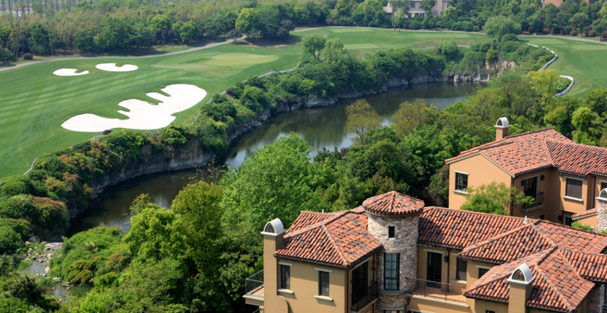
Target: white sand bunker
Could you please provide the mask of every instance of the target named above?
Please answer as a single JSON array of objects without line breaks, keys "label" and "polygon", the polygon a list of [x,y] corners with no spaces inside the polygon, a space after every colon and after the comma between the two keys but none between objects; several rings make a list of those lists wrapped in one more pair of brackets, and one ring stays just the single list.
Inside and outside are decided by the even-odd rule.
[{"label": "white sand bunker", "polygon": [[135,99],[131,99],[120,102],[119,105],[129,110],[129,112],[118,110],[118,112],[129,117],[128,119],[114,119],[102,117],[88,113],[75,116],[64,122],[61,126],[66,129],[81,132],[100,132],[108,129],[119,128],[146,130],[158,129],[169,125],[176,119],[172,114],[185,110],[197,104],[206,96],[207,92],[197,86],[186,84],[174,84],[166,87],[161,90],[169,96],[153,92],[146,95],[161,102],[157,105]]},{"label": "white sand bunker", "polygon": [[79,70],[76,69],[68,68],[62,68],[53,72],[54,75],[61,76],[79,76],[89,74],[89,71],[84,71],[79,73],[75,73]]},{"label": "white sand bunker", "polygon": [[120,67],[116,67],[116,63],[104,63],[96,65],[96,68],[104,71],[115,72],[125,72],[134,71],[138,69],[137,65],[126,64]]}]

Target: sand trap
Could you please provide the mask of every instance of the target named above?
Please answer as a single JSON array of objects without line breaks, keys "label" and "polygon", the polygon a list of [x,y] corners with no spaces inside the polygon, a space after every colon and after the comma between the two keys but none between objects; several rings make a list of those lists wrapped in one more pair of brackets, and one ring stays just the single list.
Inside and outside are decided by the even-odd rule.
[{"label": "sand trap", "polygon": [[146,95],[161,102],[157,105],[140,100],[131,99],[120,102],[119,105],[129,110],[129,112],[118,110],[118,112],[129,117],[128,119],[114,119],[102,117],[89,113],[75,116],[64,122],[61,126],[66,129],[81,132],[100,132],[108,129],[119,128],[146,130],[158,129],[169,125],[176,119],[172,114],[183,111],[197,104],[206,96],[207,92],[197,86],[186,84],[174,84],[166,87],[161,90],[169,96],[153,92]]},{"label": "sand trap", "polygon": [[96,69],[97,68],[104,71],[115,72],[125,72],[134,71],[138,69],[137,65],[126,64],[120,67],[116,67],[116,63],[102,63],[104,64],[100,64],[96,65]]},{"label": "sand trap", "polygon": [[53,72],[54,75],[61,76],[79,76],[89,74],[89,71],[84,71],[79,73],[75,73],[79,70],[76,69],[68,68],[62,68]]}]

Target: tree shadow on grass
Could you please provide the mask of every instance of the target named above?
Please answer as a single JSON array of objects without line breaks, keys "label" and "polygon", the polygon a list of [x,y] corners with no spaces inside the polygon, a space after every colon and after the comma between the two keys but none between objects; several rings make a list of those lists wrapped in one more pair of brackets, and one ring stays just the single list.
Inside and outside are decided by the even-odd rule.
[{"label": "tree shadow on grass", "polygon": [[283,46],[292,45],[296,45],[301,41],[301,37],[298,37],[289,35],[288,37],[270,38],[260,38],[256,39],[248,38],[245,40],[251,45],[262,47]]}]

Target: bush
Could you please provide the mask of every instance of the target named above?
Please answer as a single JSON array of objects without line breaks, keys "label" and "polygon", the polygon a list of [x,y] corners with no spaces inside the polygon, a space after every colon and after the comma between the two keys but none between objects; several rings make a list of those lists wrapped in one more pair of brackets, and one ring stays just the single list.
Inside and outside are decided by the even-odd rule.
[{"label": "bush", "polygon": [[503,42],[514,41],[518,41],[518,37],[515,35],[511,34],[507,34],[503,36],[501,40]]},{"label": "bush", "polygon": [[577,36],[578,34],[577,30],[573,30],[573,29],[568,33],[572,36]]},{"label": "bush", "polygon": [[591,37],[595,37],[596,35],[596,34],[594,30],[590,30],[588,33],[588,36]]},{"label": "bush", "polygon": [[589,231],[593,231],[593,228],[591,226],[583,224],[577,221],[576,221],[572,223],[571,227],[580,229]]},{"label": "bush", "polygon": [[8,251],[14,250],[22,246],[23,241],[20,235],[14,230],[8,226],[0,226],[0,254],[4,254]]},{"label": "bush", "polygon": [[26,60],[31,60],[33,59],[33,55],[30,53],[26,53],[23,55],[23,59]]}]

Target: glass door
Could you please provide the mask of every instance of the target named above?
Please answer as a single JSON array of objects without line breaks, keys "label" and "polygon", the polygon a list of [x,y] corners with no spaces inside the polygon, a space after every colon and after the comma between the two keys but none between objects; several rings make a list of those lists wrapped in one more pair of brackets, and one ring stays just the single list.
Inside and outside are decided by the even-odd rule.
[{"label": "glass door", "polygon": [[440,284],[442,280],[442,254],[432,252],[428,252],[427,274],[426,278],[428,287],[440,288]]}]

